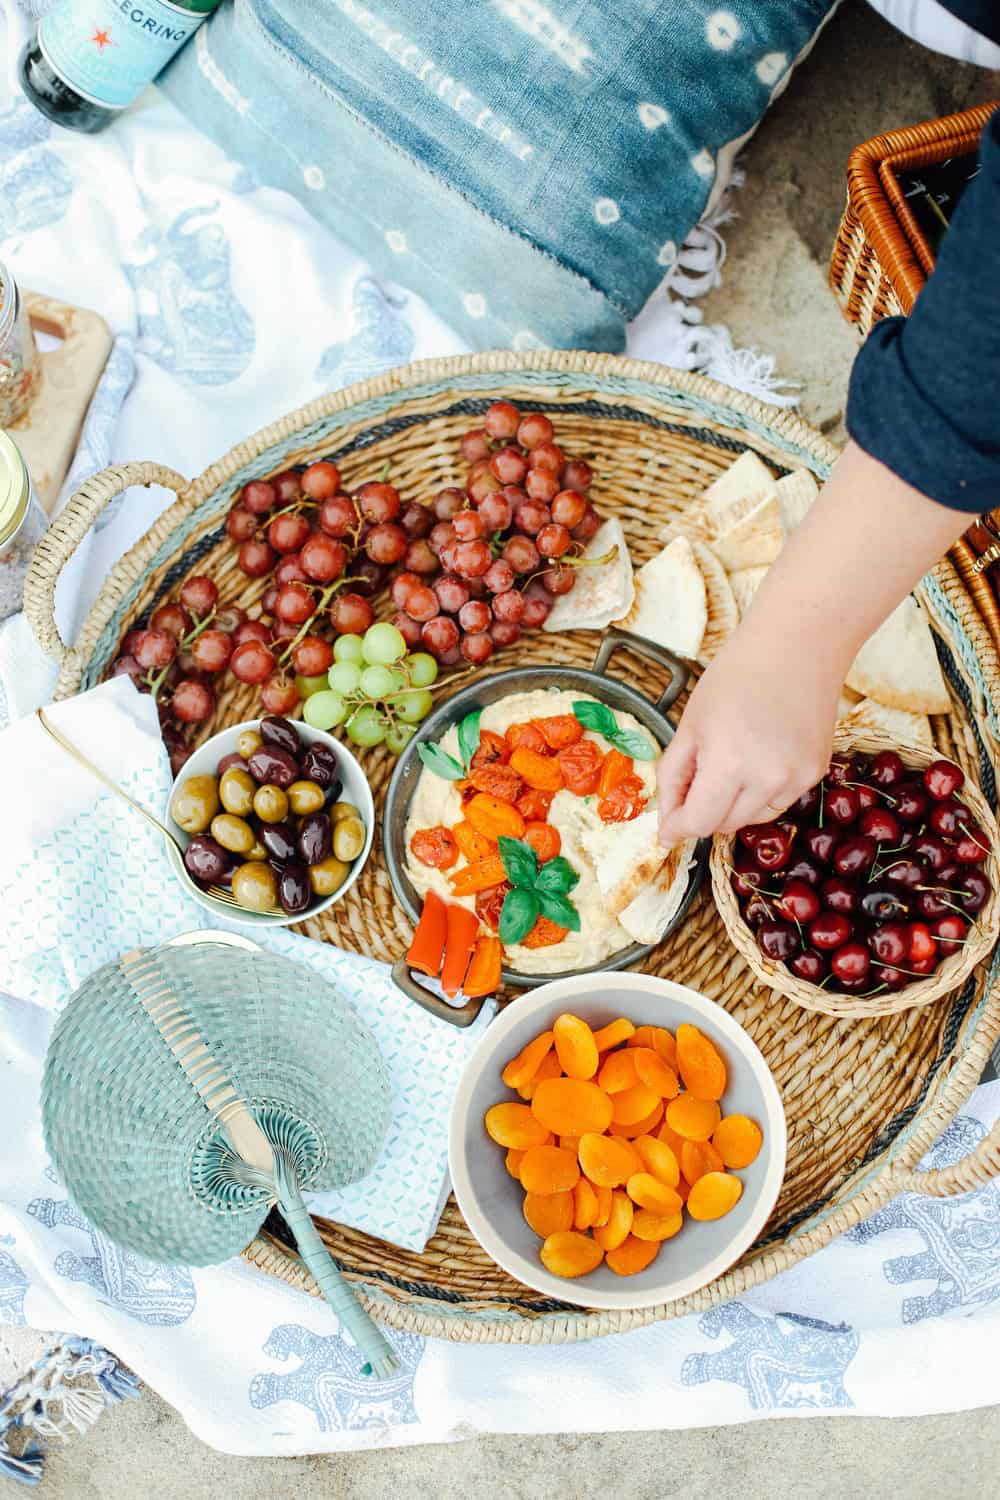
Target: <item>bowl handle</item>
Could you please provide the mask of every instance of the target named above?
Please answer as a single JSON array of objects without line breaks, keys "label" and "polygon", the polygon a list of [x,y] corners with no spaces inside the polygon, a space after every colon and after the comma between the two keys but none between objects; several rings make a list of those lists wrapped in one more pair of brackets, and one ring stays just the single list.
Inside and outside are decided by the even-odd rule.
[{"label": "bowl handle", "polygon": [[611,658],[618,649],[628,649],[653,661],[667,669],[671,675],[671,681],[655,705],[658,712],[664,716],[687,684],[690,676],[688,667],[667,649],[647,639],[612,626],[607,628],[595,658],[593,670],[600,675],[607,675],[606,669]]},{"label": "bowl handle", "polygon": [[460,1028],[466,1028],[476,1020],[489,996],[482,996],[467,1000],[463,1006],[453,1006],[444,999],[425,988],[414,979],[405,959],[401,957],[393,964],[391,976],[397,987],[409,998],[436,1017]]}]

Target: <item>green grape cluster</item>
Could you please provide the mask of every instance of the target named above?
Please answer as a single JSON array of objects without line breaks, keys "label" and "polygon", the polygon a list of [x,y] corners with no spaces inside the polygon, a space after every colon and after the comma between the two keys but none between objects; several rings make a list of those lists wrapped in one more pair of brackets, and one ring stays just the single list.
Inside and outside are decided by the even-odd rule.
[{"label": "green grape cluster", "polygon": [[303,717],[310,726],[326,731],[343,724],[352,743],[368,749],[384,742],[393,753],[399,754],[416,732],[416,727],[430,712],[434,702],[429,689],[438,676],[438,662],[426,652],[409,653],[403,635],[393,624],[383,622],[370,625],[363,635],[343,634],[333,643],[334,662],[327,673],[316,677],[296,679],[304,701]]}]

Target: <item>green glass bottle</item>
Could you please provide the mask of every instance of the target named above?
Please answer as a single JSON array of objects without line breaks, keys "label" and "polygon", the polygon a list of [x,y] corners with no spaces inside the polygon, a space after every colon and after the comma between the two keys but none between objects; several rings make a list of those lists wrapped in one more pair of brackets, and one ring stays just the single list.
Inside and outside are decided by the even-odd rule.
[{"label": "green glass bottle", "polygon": [[61,126],[90,133],[105,129],[157,75],[221,0],[60,0],[40,21],[19,62],[19,76],[26,95],[43,114]]}]

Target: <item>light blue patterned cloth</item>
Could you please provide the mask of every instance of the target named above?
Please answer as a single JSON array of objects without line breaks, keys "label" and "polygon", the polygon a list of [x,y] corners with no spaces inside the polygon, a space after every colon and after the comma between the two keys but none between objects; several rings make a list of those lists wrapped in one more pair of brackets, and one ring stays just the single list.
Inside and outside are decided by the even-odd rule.
[{"label": "light blue patterned cloth", "polygon": [[[0,907],[4,912],[4,938],[0,951],[0,989],[55,1014],[89,975],[135,946],[153,946],[179,933],[212,925],[246,932],[236,924],[208,919],[171,872],[161,837],[73,764],[32,718],[0,733],[0,774],[27,816],[22,824],[16,812],[0,855]],[[388,1069],[392,1095],[391,1124],[384,1148],[372,1172],[358,1184],[309,1198],[315,1210],[408,1249],[420,1251],[435,1228],[447,1185],[447,1124],[450,1102],[466,1057],[493,1010],[466,1031],[449,1026],[412,1003],[392,984],[387,965],[278,928],[252,933],[263,946],[311,968],[334,985],[374,1033]],[[51,710],[53,721],[141,804],[162,815],[172,779],[152,700],[138,695],[126,679],[117,679]]]}]

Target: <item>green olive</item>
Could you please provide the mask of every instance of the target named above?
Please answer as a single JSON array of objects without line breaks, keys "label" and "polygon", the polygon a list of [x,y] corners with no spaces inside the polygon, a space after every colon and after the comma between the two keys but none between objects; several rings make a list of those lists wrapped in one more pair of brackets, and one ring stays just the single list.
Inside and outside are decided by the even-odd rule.
[{"label": "green olive", "polygon": [[321,897],[329,896],[340,888],[350,872],[350,863],[331,856],[324,860],[308,867],[309,883],[314,894]]},{"label": "green olive", "polygon": [[263,744],[263,739],[258,730],[243,730],[237,738],[237,751],[245,760],[249,760],[250,756]]},{"label": "green olive", "polygon": [[358,818],[359,814],[358,810],[354,805],[344,801],[339,801],[332,804],[329,811],[332,822],[336,825],[340,821],[347,818]]},{"label": "green olive", "polygon": [[289,799],[284,790],[268,782],[257,789],[253,801],[254,811],[261,820],[268,823],[282,822],[288,814]]},{"label": "green olive", "polygon": [[287,791],[288,804],[295,815],[305,815],[320,810],[324,803],[324,791],[318,784],[310,780],[297,780],[291,784]]},{"label": "green olive", "polygon": [[232,875],[232,895],[239,905],[249,910],[261,912],[274,910],[277,905],[277,880],[269,863],[249,862],[240,865]]},{"label": "green olive", "polygon": [[267,851],[259,839],[255,838],[254,842],[251,848],[246,852],[245,857],[248,861],[266,861],[268,857]]},{"label": "green olive", "polygon": [[250,813],[253,807],[253,801],[257,786],[248,772],[237,767],[230,767],[222,776],[219,786],[219,795],[223,806],[227,812],[242,817]]},{"label": "green olive", "polygon": [[177,788],[171,802],[171,816],[180,828],[192,835],[204,833],[208,829],[220,806],[218,782],[213,775],[196,775],[190,777]]},{"label": "green olive", "polygon": [[366,834],[364,826],[356,814],[335,822],[333,830],[333,851],[337,859],[349,862],[357,858],[364,846]]},{"label": "green olive", "polygon": [[245,820],[230,813],[220,813],[211,822],[211,836],[224,848],[233,853],[246,854],[250,851],[257,839],[252,828]]}]

